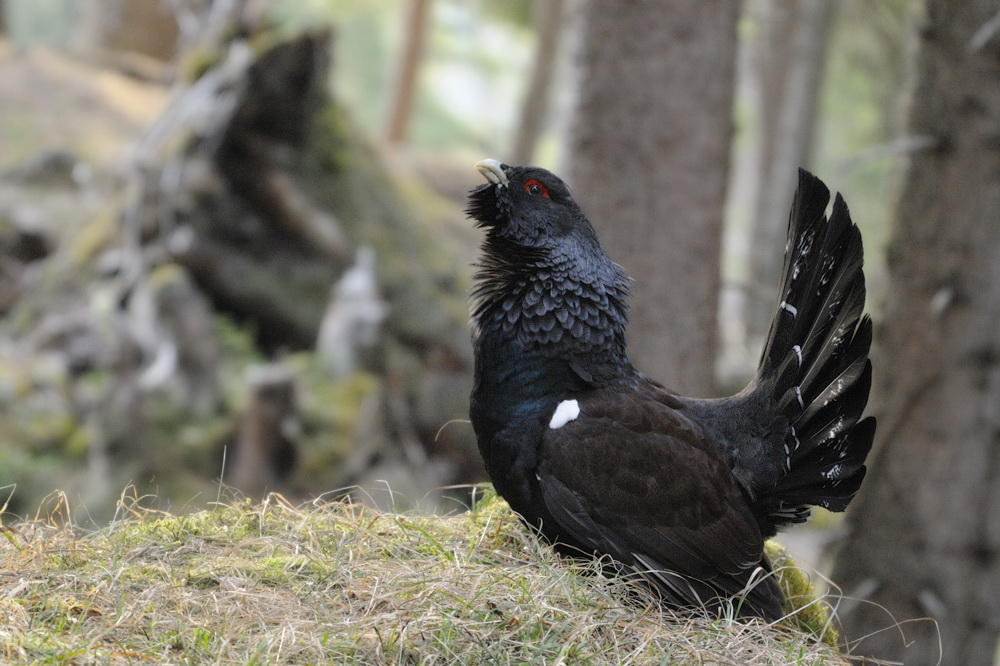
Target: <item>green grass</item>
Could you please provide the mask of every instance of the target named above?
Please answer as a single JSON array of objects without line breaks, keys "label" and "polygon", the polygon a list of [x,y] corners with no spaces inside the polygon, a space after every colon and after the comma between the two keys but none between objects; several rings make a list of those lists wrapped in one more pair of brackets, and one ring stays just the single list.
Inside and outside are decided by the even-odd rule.
[{"label": "green grass", "polygon": [[275,495],[260,503],[234,502],[192,515],[176,516],[141,508],[135,500],[121,503],[117,519],[107,529],[88,533],[59,520],[69,512],[58,502],[50,515],[2,527],[0,559],[0,662],[9,663],[84,664],[561,664],[845,664],[835,650],[787,623],[773,626],[721,617],[676,617],[624,581],[603,576],[597,564],[561,559],[523,527],[503,501],[490,494],[473,511],[449,517],[379,513],[355,503],[318,501],[294,508]]}]

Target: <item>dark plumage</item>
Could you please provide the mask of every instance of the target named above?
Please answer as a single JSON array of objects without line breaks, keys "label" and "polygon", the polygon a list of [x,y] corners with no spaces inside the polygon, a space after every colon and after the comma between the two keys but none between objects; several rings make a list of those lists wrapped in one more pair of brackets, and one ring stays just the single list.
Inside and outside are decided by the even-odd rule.
[{"label": "dark plumage", "polygon": [[860,420],[870,388],[871,321],[862,313],[865,297],[861,236],[839,194],[827,221],[828,189],[817,179],[803,170],[792,210],[779,303],[754,381],[735,397],[711,400],[680,397],[641,375],[628,361],[624,338],[629,278],[602,250],[595,232],[561,180],[542,168],[508,166],[487,159],[476,166],[489,182],[471,192],[468,212],[486,232],[472,313],[476,366],[470,413],[481,453],[496,488],[514,510],[565,553],[611,555],[619,570],[639,572],[672,606],[716,608],[722,598],[745,593],[741,614],[780,618],[783,599],[763,550],[763,541],[782,527],[807,520],[812,505],[842,511],[861,485],[875,425],[872,418]]}]

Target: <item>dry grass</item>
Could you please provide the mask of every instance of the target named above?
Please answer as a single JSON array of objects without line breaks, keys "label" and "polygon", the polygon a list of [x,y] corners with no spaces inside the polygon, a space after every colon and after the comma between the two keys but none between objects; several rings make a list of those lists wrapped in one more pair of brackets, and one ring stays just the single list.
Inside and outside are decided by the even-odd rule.
[{"label": "dry grass", "polygon": [[121,505],[120,518],[106,529],[86,534],[51,517],[5,526],[0,564],[0,659],[5,663],[111,664],[266,664],[559,664],[846,664],[834,650],[792,629],[714,618],[679,618],[667,615],[653,603],[643,604],[623,581],[604,577],[596,566],[558,559],[517,521],[503,502],[491,496],[473,511],[451,517],[377,513],[357,505],[319,501],[296,508],[273,496],[263,503],[238,502],[183,517],[140,509],[135,502]]}]

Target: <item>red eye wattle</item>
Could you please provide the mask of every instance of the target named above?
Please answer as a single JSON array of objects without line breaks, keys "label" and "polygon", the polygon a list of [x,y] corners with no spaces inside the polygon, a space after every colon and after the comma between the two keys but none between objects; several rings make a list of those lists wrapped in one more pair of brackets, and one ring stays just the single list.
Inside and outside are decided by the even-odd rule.
[{"label": "red eye wattle", "polygon": [[524,183],[524,188],[529,194],[536,195],[540,195],[546,198],[551,198],[547,189],[538,179],[533,179]]}]

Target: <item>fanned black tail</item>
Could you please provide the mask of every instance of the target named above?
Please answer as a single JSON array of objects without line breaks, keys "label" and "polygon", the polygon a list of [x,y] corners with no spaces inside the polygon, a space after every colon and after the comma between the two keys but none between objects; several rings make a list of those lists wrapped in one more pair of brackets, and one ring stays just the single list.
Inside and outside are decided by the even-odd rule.
[{"label": "fanned black tail", "polygon": [[863,464],[871,446],[876,424],[873,418],[860,419],[867,403],[871,381],[871,366],[868,355],[872,337],[871,320],[862,314],[865,301],[862,239],[840,194],[836,196],[829,220],[824,216],[831,193],[820,180],[800,168],[798,189],[792,206],[778,308],[761,357],[757,385],[773,388],[772,396],[789,425],[784,440],[784,472],[773,489],[757,499],[765,532],[807,519],[811,505],[842,512],[861,485],[866,470]]}]

